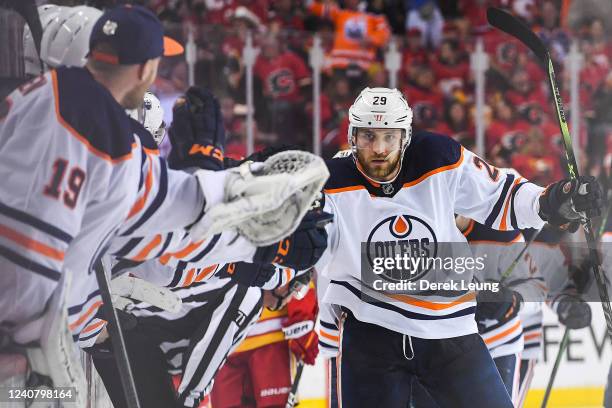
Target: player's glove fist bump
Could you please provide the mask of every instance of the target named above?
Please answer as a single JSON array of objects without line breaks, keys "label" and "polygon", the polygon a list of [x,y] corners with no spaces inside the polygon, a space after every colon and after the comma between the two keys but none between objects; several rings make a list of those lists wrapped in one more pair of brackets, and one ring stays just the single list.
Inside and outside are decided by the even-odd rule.
[{"label": "player's glove fist bump", "polygon": [[320,211],[311,211],[307,212],[298,227],[294,233],[278,242],[268,246],[258,248],[253,259],[254,262],[261,263],[273,263],[299,270],[304,270],[313,266],[320,258],[327,247],[327,233],[325,227],[326,224],[332,221],[333,217],[331,214]]},{"label": "player's glove fist bump", "polygon": [[576,230],[577,226],[577,222],[586,217],[596,217],[601,215],[604,204],[604,195],[601,187],[598,181],[592,176],[582,176],[573,180],[562,180],[553,184],[549,185],[540,197],[539,201],[540,209],[539,214],[542,219],[555,226],[562,227],[567,227],[570,223],[570,229]]},{"label": "player's glove fist bump", "polygon": [[209,90],[197,87],[190,87],[186,94],[178,98],[173,108],[173,121],[169,133],[172,149],[168,157],[169,166],[174,169],[199,168],[211,170],[223,170],[223,154],[225,146],[225,131],[219,101]]}]

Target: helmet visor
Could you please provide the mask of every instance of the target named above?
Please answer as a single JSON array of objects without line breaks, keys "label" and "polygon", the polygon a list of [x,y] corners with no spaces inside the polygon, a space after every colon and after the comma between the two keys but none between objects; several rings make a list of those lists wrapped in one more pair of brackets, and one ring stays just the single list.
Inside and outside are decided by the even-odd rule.
[{"label": "helmet visor", "polygon": [[394,129],[382,128],[378,129],[372,128],[362,128],[356,130],[354,138],[356,148],[362,150],[370,150],[384,152],[390,152],[401,149],[404,130],[402,129]]}]

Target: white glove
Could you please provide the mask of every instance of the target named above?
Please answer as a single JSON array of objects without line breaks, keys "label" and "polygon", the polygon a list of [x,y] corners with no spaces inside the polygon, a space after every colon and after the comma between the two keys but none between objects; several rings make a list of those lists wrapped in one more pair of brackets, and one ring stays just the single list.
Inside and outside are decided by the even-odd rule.
[{"label": "white glove", "polygon": [[182,301],[180,297],[167,288],[157,286],[140,278],[132,277],[127,274],[124,274],[112,280],[110,284],[111,293],[114,307],[126,311],[134,304],[131,299],[144,302],[161,309],[173,313],[178,313],[182,305]]},{"label": "white glove", "polygon": [[[208,238],[225,230],[234,229],[256,246],[267,246],[279,241],[294,232],[304,215],[318,195],[330,174],[323,160],[319,157],[303,151],[285,151],[269,157],[264,163],[245,163],[238,167],[222,172],[214,172],[202,170],[195,173],[205,194],[207,202],[204,216],[192,226],[190,232],[196,240]],[[224,180],[223,196],[221,201],[217,191],[217,186],[220,179]],[[222,177],[219,173],[225,173]]]}]

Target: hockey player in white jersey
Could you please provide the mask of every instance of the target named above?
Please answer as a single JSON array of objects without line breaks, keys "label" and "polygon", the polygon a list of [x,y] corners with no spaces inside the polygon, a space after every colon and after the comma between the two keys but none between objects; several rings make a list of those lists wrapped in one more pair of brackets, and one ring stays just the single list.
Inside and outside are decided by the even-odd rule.
[{"label": "hockey player in white jersey", "polygon": [[[193,246],[193,252],[169,257],[162,253],[160,257],[143,263],[126,262],[130,251],[117,250],[123,259],[113,267],[113,275],[124,267],[137,277],[153,281],[157,285],[167,287],[183,300],[178,314],[144,303],[132,302],[127,314],[122,314],[130,328],[125,334],[136,384],[142,407],[164,407],[177,404],[188,407],[197,406],[227,354],[240,344],[250,327],[258,318],[261,306],[262,287],[271,292],[291,281],[297,282],[294,270],[276,268],[271,265],[260,265],[240,263],[225,265],[213,265],[208,262],[215,257],[214,252],[237,252],[231,247],[224,249],[222,239]],[[205,168],[217,171],[223,168],[222,156],[225,136],[219,103],[208,90],[191,88],[174,109],[175,121],[170,130],[172,152],[169,158],[170,167],[176,169]],[[109,359],[108,342],[104,331],[96,340],[98,344],[89,350],[95,353],[94,361],[117,408],[126,406],[113,359]],[[319,231],[320,248],[314,252],[308,250],[298,237],[303,232],[297,232],[287,239],[285,261],[292,263],[295,259],[292,254],[301,248],[303,261],[310,267],[323,251],[326,241],[325,229],[315,227],[310,232]],[[192,112],[202,131],[194,133],[179,122],[186,112]],[[169,385],[169,374],[183,374],[177,392]],[[81,343],[94,340],[87,335]],[[142,140],[150,144],[151,140],[142,135]],[[305,221],[297,231],[305,231]],[[154,135],[158,129],[153,127],[149,130]],[[96,325],[100,318],[89,323]],[[258,252],[269,252],[265,247]],[[158,106],[153,101],[151,108]],[[147,117],[144,112],[139,117]],[[312,218],[310,213],[305,220]]]},{"label": "hockey player in white jersey", "polygon": [[[390,293],[363,285],[364,277],[372,278],[373,258],[409,254],[433,254],[440,243],[466,242],[453,223],[455,213],[474,219],[489,227],[503,230],[542,226],[545,221],[559,225],[579,220],[582,212],[596,216],[601,210],[601,188],[593,177],[584,177],[575,182],[561,181],[544,189],[514,175],[493,167],[448,137],[425,132],[411,132],[412,113],[400,91],[384,88],[365,88],[349,110],[349,141],[352,151],[350,156],[329,161],[330,178],[324,189],[324,210],[334,215],[334,223],[328,226],[329,246],[316,269],[329,278],[330,283],[321,301],[340,306],[348,312],[343,324],[339,366],[340,404],[352,407],[405,407],[409,399],[411,379],[419,380],[440,407],[512,407],[511,402],[485,344],[478,334],[474,318],[475,294],[470,290],[421,290],[411,294]],[[426,275],[415,281],[420,284],[431,278]],[[471,272],[464,272],[462,278],[471,281]]]},{"label": "hockey player in white jersey", "polygon": [[[3,272],[1,276],[0,319],[3,334],[7,332],[11,342],[23,344],[40,339],[46,305],[62,276],[72,271],[72,292],[93,293],[85,302],[71,306],[69,312],[76,316],[69,329],[79,332],[99,303],[93,290],[97,286],[90,269],[114,235],[128,232],[146,235],[187,226],[196,238],[211,235],[226,227],[255,226],[263,220],[253,218],[278,213],[278,204],[289,203],[295,210],[273,233],[283,236],[293,231],[307,207],[293,200],[303,193],[290,176],[256,177],[247,169],[241,174],[202,172],[194,176],[181,172],[168,171],[163,160],[143,151],[123,108],[136,108],[142,102],[142,96],[155,77],[160,55],[179,52],[180,45],[163,38],[161,24],[151,12],[143,8],[122,6],[107,11],[92,29],[87,68],[59,68],[37,78],[19,88],[0,104],[0,173],[2,177],[0,212],[1,234],[0,250]],[[236,210],[237,216],[224,223],[221,218]],[[250,201],[245,198],[259,194],[259,200]],[[267,189],[277,194],[261,194]],[[270,235],[260,228],[263,238]],[[252,180],[247,183],[241,181],[248,176]],[[287,189],[282,192],[282,178]]]}]

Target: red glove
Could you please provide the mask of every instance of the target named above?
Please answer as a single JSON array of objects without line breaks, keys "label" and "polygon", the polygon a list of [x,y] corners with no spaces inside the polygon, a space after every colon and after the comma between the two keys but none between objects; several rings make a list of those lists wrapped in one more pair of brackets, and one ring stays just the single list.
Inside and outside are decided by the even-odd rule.
[{"label": "red glove", "polygon": [[287,321],[283,324],[283,331],[288,342],[290,350],[298,359],[303,361],[306,365],[313,365],[318,354],[318,336],[314,330],[315,321],[318,311],[316,295],[314,288],[311,288],[303,299],[292,299],[287,305],[288,317]]}]

